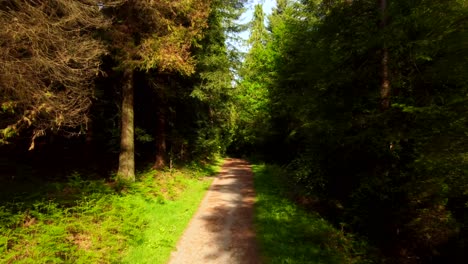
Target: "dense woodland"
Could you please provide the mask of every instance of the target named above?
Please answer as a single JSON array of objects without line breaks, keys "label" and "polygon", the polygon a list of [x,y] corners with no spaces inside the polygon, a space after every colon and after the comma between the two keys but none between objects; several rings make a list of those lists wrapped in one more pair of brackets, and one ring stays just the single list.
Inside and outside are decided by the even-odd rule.
[{"label": "dense woodland", "polygon": [[[468,0],[279,0],[272,14],[266,17],[260,5],[255,6],[254,19],[247,25],[240,25],[237,20],[244,10],[245,0],[138,1],[134,0],[0,0],[0,183],[6,187],[35,177],[48,181],[61,181],[74,171],[80,171],[89,177],[117,181],[135,181],[135,171],[149,164],[159,170],[195,160],[207,161],[218,155],[244,156],[252,160],[283,165],[291,190],[291,198],[309,210],[317,211],[342,230],[365,238],[375,253],[376,263],[465,263],[467,259],[468,217]],[[250,27],[249,50],[245,55],[235,48],[233,37],[246,27]]]}]

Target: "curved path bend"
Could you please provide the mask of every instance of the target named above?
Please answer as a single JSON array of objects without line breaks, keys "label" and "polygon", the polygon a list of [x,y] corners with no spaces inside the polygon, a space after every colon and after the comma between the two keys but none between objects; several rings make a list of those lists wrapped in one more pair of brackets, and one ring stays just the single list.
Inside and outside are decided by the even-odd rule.
[{"label": "curved path bend", "polygon": [[253,209],[255,194],[253,184],[253,174],[250,166],[246,161],[237,159],[226,159],[219,176],[215,178],[200,206],[180,240],[175,251],[171,254],[170,264],[203,264],[207,263],[220,264],[255,264],[260,263],[253,225]]}]

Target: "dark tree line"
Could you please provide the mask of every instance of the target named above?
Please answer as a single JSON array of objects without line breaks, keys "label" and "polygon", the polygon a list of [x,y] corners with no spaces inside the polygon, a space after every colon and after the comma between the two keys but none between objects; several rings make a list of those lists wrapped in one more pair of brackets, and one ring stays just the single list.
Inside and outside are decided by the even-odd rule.
[{"label": "dark tree line", "polygon": [[[251,103],[243,113],[242,134],[250,136],[240,138],[239,143],[259,151],[264,158],[287,166],[290,181],[297,185],[297,196],[304,196],[310,201],[322,201],[310,207],[322,208],[332,221],[346,230],[364,235],[380,249],[385,263],[463,263],[466,259],[468,182],[467,171],[467,141],[468,87],[466,80],[468,49],[467,17],[468,11],[467,1],[388,0],[296,1],[280,0],[269,19],[266,35],[261,12],[255,16],[251,33],[252,48],[245,59],[240,96]],[[255,112],[261,105],[262,111]]]},{"label": "dark tree line", "polygon": [[[117,179],[133,181],[135,177],[135,161],[146,161],[152,156],[154,167],[160,169],[177,162],[209,158],[224,151],[232,136],[233,118],[230,112],[233,75],[231,71],[234,60],[226,43],[227,33],[240,30],[234,21],[242,13],[244,1],[193,0],[189,1],[78,0],[70,1],[15,0],[0,2],[1,37],[0,78],[0,135],[2,156],[12,171],[16,161],[35,161],[33,166],[53,167],[62,165],[61,159],[89,161],[85,166],[117,169]],[[7,156],[12,150],[16,155]]]}]

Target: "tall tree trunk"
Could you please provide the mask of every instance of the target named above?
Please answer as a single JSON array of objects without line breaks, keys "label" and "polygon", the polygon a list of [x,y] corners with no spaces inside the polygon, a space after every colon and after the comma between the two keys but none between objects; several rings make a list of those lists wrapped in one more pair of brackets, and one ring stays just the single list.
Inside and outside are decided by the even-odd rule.
[{"label": "tall tree trunk", "polygon": [[161,102],[159,105],[158,118],[157,116],[156,141],[156,157],[154,167],[156,169],[160,169],[165,167],[166,165],[166,113],[165,109],[166,105],[165,104]]},{"label": "tall tree trunk", "polygon": [[[391,90],[389,72],[389,67],[388,69],[389,61],[389,53],[384,40],[382,51],[381,68],[381,81],[380,90],[381,110],[384,111],[390,108],[390,98]],[[380,27],[383,31],[387,25],[387,0],[380,0],[381,22]]]},{"label": "tall tree trunk", "polygon": [[117,175],[117,180],[134,181],[135,179],[134,145],[134,98],[133,75],[133,70],[125,70],[123,78],[122,101],[122,106],[121,115],[122,119],[121,130],[121,140],[119,162],[119,167]]},{"label": "tall tree trunk", "polygon": [[386,110],[390,108],[390,97],[391,89],[389,77],[388,60],[388,50],[387,48],[383,48],[382,52],[383,52],[382,56],[381,65],[381,85],[380,89],[381,103],[381,108],[382,110]]},{"label": "tall tree trunk", "polygon": [[87,121],[86,127],[87,126],[85,142],[84,147],[84,152],[85,158],[82,160],[86,163],[85,164],[89,165],[94,168],[95,161],[94,144],[94,137],[93,122],[92,118]]}]

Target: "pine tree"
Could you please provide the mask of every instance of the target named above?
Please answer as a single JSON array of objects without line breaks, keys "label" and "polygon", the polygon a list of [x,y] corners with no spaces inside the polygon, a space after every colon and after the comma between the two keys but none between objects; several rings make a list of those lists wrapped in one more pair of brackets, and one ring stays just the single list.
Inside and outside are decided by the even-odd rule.
[{"label": "pine tree", "polygon": [[[134,115],[133,99],[134,88],[133,77],[135,71],[146,71],[155,70],[159,72],[174,72],[190,76],[194,71],[194,60],[191,55],[191,47],[193,42],[200,37],[203,29],[206,25],[206,21],[209,11],[208,1],[202,0],[180,1],[122,1],[105,6],[109,15],[114,18],[113,28],[110,33],[112,42],[110,44],[123,75],[122,105],[121,144],[121,151],[119,161],[118,179],[125,180],[134,180]],[[162,163],[161,153],[158,153],[155,166],[160,167]],[[164,149],[165,139],[159,141],[158,149]],[[161,116],[157,119],[163,121],[165,117]],[[163,133],[155,137],[164,137]],[[163,127],[158,131],[164,131]]]},{"label": "pine tree", "polygon": [[242,67],[239,72],[240,81],[236,91],[238,114],[239,112],[239,122],[236,134],[236,147],[239,152],[241,148],[245,152],[250,152],[250,149],[256,144],[261,144],[261,138],[264,138],[267,130],[269,118],[268,113],[268,87],[270,83],[270,78],[272,55],[271,51],[267,46],[269,39],[269,35],[265,26],[264,14],[262,5],[259,4],[254,6],[254,12],[252,20],[249,24],[250,35],[247,42],[250,48],[245,57]]},{"label": "pine tree", "polygon": [[72,0],[74,1],[52,0],[47,2],[41,1],[14,0],[2,2],[0,6],[0,103],[2,107],[0,126],[0,142],[4,143],[11,137],[27,130],[32,130],[32,140],[30,149],[34,148],[34,139],[49,132],[65,134],[69,136],[83,133],[89,120],[88,113],[93,95],[94,78],[99,72],[100,58],[106,51],[103,44],[93,36],[96,30],[108,27],[109,23],[101,14],[98,7],[88,1]]}]

